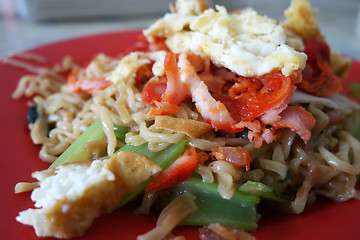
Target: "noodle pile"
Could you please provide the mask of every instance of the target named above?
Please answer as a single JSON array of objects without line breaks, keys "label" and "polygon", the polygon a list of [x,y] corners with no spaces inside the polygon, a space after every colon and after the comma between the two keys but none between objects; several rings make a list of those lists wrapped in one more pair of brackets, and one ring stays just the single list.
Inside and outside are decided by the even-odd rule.
[{"label": "noodle pile", "polygon": [[[144,52],[138,50],[127,55],[114,58],[99,53],[86,67],[81,67],[72,62],[71,58],[65,57],[61,66],[45,70],[26,65],[26,55],[23,61],[8,59],[9,64],[25,68],[36,74],[31,76],[26,76],[21,79],[13,96],[17,98],[24,96],[32,99],[32,104],[37,106],[38,119],[29,125],[33,142],[42,145],[39,158],[52,164],[97,118],[101,120],[106,139],[94,146],[93,159],[99,159],[111,155],[124,144],[140,145],[146,143],[151,151],[158,152],[175,143],[185,140],[188,147],[194,147],[198,155],[205,158],[196,165],[193,173],[207,183],[217,182],[219,195],[225,199],[231,199],[237,188],[247,181],[261,182],[272,187],[280,194],[290,199],[289,210],[297,214],[303,212],[306,205],[314,202],[319,195],[339,202],[360,197],[356,187],[357,180],[356,175],[360,174],[360,142],[354,137],[359,123],[358,115],[359,105],[338,93],[328,97],[317,96],[296,88],[289,100],[289,106],[302,108],[313,116],[316,124],[312,129],[310,139],[305,142],[298,132],[290,127],[272,133],[273,141],[263,141],[260,148],[250,137],[224,131],[207,130],[199,136],[190,136],[185,132],[162,127],[156,124],[156,119],[147,117],[153,106],[143,100],[142,91],[146,83],[139,83],[137,77],[143,66],[151,66],[152,77],[146,81],[153,82],[160,81],[165,75],[164,59],[167,52],[163,50]],[[113,83],[107,87],[86,92],[74,93],[66,83],[63,73],[75,70],[78,74],[78,81],[104,77]],[[192,196],[186,196],[181,200],[186,202],[188,212],[181,212],[184,207],[176,207],[184,216],[177,213],[170,217],[171,226],[164,224],[165,219],[159,220],[156,230],[138,239],[162,239],[184,218],[197,209],[192,204]],[[290,18],[288,23],[289,33],[301,36],[303,41],[315,37],[324,40],[316,25],[312,24],[313,29],[305,29],[299,25],[290,25],[299,22],[294,20],[305,17],[297,15],[302,1],[293,1],[292,8],[285,13]],[[248,171],[242,167],[238,168],[216,156],[222,147],[239,147],[250,154],[251,164]],[[204,123],[204,118],[190,99],[179,104],[178,112],[168,115],[174,118],[191,120]],[[337,76],[345,75],[349,60],[341,60],[340,55],[332,54],[332,69]],[[148,213],[158,194],[152,192],[145,195],[139,213]],[[113,130],[115,124],[129,128],[124,142],[117,140]],[[248,125],[248,135],[253,133]],[[189,1],[195,4],[200,1]]]}]

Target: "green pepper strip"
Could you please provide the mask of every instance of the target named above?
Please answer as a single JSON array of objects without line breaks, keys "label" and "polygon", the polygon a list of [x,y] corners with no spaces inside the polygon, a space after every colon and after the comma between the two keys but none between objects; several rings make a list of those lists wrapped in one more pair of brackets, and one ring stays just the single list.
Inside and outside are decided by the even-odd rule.
[{"label": "green pepper strip", "polygon": [[[357,127],[356,130],[355,135],[354,135],[356,139],[360,141],[360,124],[357,124],[359,125],[355,127]],[[357,121],[360,121],[360,110],[357,110],[355,114],[356,114],[356,117]]]},{"label": "green pepper strip", "polygon": [[195,202],[199,209],[194,213],[182,221],[180,225],[204,226],[213,223],[218,223],[226,225],[232,225],[250,231],[255,231],[257,227],[257,222],[258,218],[256,209],[260,199],[259,197],[238,191],[236,191],[231,199],[223,199],[219,194],[217,189],[218,185],[215,183],[205,183],[200,179],[192,177],[188,180],[181,183],[173,188],[173,194],[171,199],[173,199],[185,192],[189,192],[196,197]]},{"label": "green pepper strip", "polygon": [[238,188],[240,192],[247,193],[251,195],[257,196],[265,200],[270,200],[285,203],[289,203],[290,201],[283,196],[278,193],[273,187],[267,185],[260,182],[251,181],[247,181],[247,182],[243,184]]},{"label": "green pepper strip", "polygon": [[[85,132],[70,145],[57,159],[49,168],[53,168],[61,164],[67,162],[82,161],[91,159],[91,152],[84,149],[84,144],[97,140],[102,139],[106,137],[102,127],[102,123],[100,119],[98,119],[87,128]],[[114,128],[115,136],[120,140],[125,140],[125,134],[129,131],[126,127],[114,124]]]},{"label": "green pepper strip", "polygon": [[113,126],[114,124],[114,132],[117,139],[121,141],[125,141],[125,136],[128,131],[128,129],[126,127],[122,126],[119,125],[114,123]]},{"label": "green pepper strip", "polygon": [[347,82],[346,84],[349,88],[354,96],[355,96],[359,98],[360,98],[360,84],[356,82]]},{"label": "green pepper strip", "polygon": [[103,132],[101,120],[99,119],[87,128],[85,132],[80,135],[80,137],[75,140],[57,159],[50,167],[50,168],[54,168],[60,164],[67,162],[82,161],[91,159],[91,152],[84,149],[83,145],[89,142],[105,138],[105,133]]},{"label": "green pepper strip", "polygon": [[[186,147],[185,146],[186,141],[184,140],[182,141],[171,145],[165,149],[159,152],[151,152],[148,148],[147,144],[137,146],[129,145],[125,145],[117,151],[123,151],[143,154],[151,159],[161,166],[162,170],[166,168],[179,157],[184,153]],[[139,186],[135,191],[129,194],[122,199],[120,203],[110,210],[110,212],[124,205],[135,197],[144,190],[148,183],[153,178],[150,178]]]}]

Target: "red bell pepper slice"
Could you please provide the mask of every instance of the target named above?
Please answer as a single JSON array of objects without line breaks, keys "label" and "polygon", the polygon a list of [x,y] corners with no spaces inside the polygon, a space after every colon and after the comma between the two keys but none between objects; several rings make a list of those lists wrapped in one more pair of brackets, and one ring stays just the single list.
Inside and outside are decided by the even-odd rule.
[{"label": "red bell pepper slice", "polygon": [[171,165],[150,181],[145,190],[146,193],[153,191],[171,187],[176,185],[183,181],[189,179],[198,161],[196,152],[194,148],[190,148],[185,151],[183,155],[176,159]]}]

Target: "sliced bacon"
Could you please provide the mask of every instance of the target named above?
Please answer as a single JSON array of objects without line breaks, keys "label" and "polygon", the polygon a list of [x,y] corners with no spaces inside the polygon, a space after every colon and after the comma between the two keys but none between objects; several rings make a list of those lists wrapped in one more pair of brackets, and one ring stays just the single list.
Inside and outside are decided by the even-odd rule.
[{"label": "sliced bacon", "polygon": [[198,75],[204,83],[205,83],[208,88],[210,93],[215,94],[222,94],[226,81],[223,77],[224,76],[218,76],[214,75],[211,73],[202,73]]},{"label": "sliced bacon", "polygon": [[311,130],[315,125],[315,120],[312,114],[306,111],[304,108],[300,107],[288,106],[285,110],[280,113],[281,118],[278,122],[275,127],[278,128],[288,128],[295,132],[306,142],[310,139],[311,135]]},{"label": "sliced bacon", "polygon": [[305,52],[308,57],[307,63],[305,68],[303,72],[303,81],[298,84],[299,88],[313,95],[323,97],[327,97],[338,93],[342,90],[341,83],[341,79],[333,74],[333,71],[330,64],[330,50],[328,46],[325,42],[321,42],[317,39],[314,38],[307,40],[304,52]]},{"label": "sliced bacon", "polygon": [[93,78],[81,80],[78,79],[80,73],[80,69],[74,69],[69,75],[67,80],[67,84],[71,92],[76,93],[81,93],[86,92],[91,93],[96,90],[101,90],[106,88],[113,84],[113,82],[106,80],[106,77],[111,73],[107,73],[100,77]]},{"label": "sliced bacon", "polygon": [[151,62],[147,64],[143,64],[145,65],[140,66],[136,73],[135,80],[135,86],[139,88],[141,85],[149,81],[154,75],[152,71],[152,66],[153,68],[154,61]]},{"label": "sliced bacon", "polygon": [[180,103],[185,99],[189,97],[187,87],[180,79],[178,67],[176,59],[176,54],[171,52],[169,52],[165,57],[164,63],[165,67],[165,72],[167,80],[167,85],[166,90],[162,97],[162,101],[171,103],[175,104],[179,104]]},{"label": "sliced bacon", "polygon": [[332,111],[331,111],[327,113],[329,118],[329,121],[328,126],[338,125],[342,125],[346,120],[346,118],[344,114],[345,113],[343,113],[339,111],[334,110]]},{"label": "sliced bacon", "polygon": [[155,103],[156,107],[152,107],[145,115],[146,118],[151,119],[155,118],[157,116],[165,116],[171,114],[176,114],[179,110],[179,106],[175,104],[166,102],[161,102],[155,101]]},{"label": "sliced bacon", "polygon": [[196,73],[200,74],[203,73],[209,73],[211,69],[211,64],[210,59],[206,58],[202,58],[201,56],[194,54],[187,54],[187,58],[188,60],[195,69]]},{"label": "sliced bacon", "polygon": [[237,169],[241,167],[245,166],[247,171],[251,170],[250,169],[250,156],[247,150],[245,150],[241,147],[221,147],[220,145],[220,147],[212,149],[212,155],[218,160],[226,161],[230,163]]},{"label": "sliced bacon", "polygon": [[143,101],[147,102],[154,106],[146,115],[147,118],[151,119],[157,116],[169,115],[170,114],[175,114],[178,112],[179,108],[178,104],[184,100],[190,97],[188,93],[189,91],[187,87],[179,79],[179,72],[176,59],[177,57],[175,53],[169,52],[165,57],[164,63],[165,67],[165,73],[166,77],[162,77],[156,82],[150,82],[146,85],[142,91],[142,97]]},{"label": "sliced bacon", "polygon": [[162,94],[165,92],[167,84],[166,81],[166,79],[162,77],[162,78],[157,79],[157,81],[149,81],[144,87],[142,91],[142,97],[143,101],[144,101],[152,105],[152,106],[156,106],[155,102],[161,102],[162,98]]},{"label": "sliced bacon", "polygon": [[[192,61],[202,61],[201,57],[195,57],[186,53],[178,55],[170,52],[165,57],[166,90],[164,92],[164,84],[155,88],[161,91],[157,94],[149,94],[151,99],[142,98],[148,102],[156,106],[149,111],[146,116],[152,118],[162,115],[175,114],[179,108],[178,104],[191,97],[198,111],[206,122],[212,125],[215,130],[220,130],[232,133],[240,132],[245,128],[249,129],[248,136],[249,140],[254,143],[256,148],[260,148],[263,141],[270,143],[279,137],[279,132],[277,129],[284,127],[289,128],[295,131],[306,141],[310,138],[311,132],[315,121],[311,114],[301,108],[287,107],[295,88],[295,84],[301,82],[301,70],[292,75],[287,77],[278,72],[271,73],[258,77],[251,77],[247,78],[240,76],[218,67],[214,68],[207,63],[198,63],[195,67]],[[225,73],[227,80],[222,79],[219,84],[223,89],[217,91],[218,94],[213,95],[206,83],[211,81],[216,82],[220,77],[219,73]],[[147,96],[143,89],[143,95]],[[145,90],[151,93],[151,87],[150,90]],[[148,89],[146,85],[144,89]]]},{"label": "sliced bacon", "polygon": [[262,133],[261,137],[265,142],[269,144],[270,143],[276,140],[280,137],[281,133],[278,129],[273,128],[267,129],[265,128]]},{"label": "sliced bacon", "polygon": [[[155,90],[163,90],[163,86],[153,86],[149,83],[142,92],[143,100],[154,105],[156,102],[156,108],[152,108],[146,115],[149,119],[159,115],[166,115],[176,113],[179,108],[177,105],[191,96],[194,103],[197,109],[207,123],[211,124],[215,130],[221,130],[230,131],[233,129],[230,127],[236,123],[223,103],[214,99],[205,83],[201,80],[194,67],[188,58],[188,54],[182,54],[178,56],[178,63],[176,54],[170,52],[166,56],[164,61],[166,78],[167,80],[165,92],[161,95],[161,99],[159,99],[159,93],[161,92]],[[208,68],[206,62],[203,67],[204,69]],[[153,90],[158,94],[153,94],[152,88]]]},{"label": "sliced bacon", "polygon": [[227,109],[224,104],[217,100],[213,98],[204,82],[200,78],[196,73],[195,69],[187,58],[187,54],[180,54],[178,64],[180,71],[180,79],[190,90],[192,98],[195,104],[197,109],[204,119],[207,122],[212,125],[215,130],[231,130],[231,126],[235,124],[235,122]]},{"label": "sliced bacon", "polygon": [[232,126],[235,129],[242,129],[246,128],[256,133],[260,133],[261,129],[261,123],[257,120],[255,118],[255,120],[247,122],[243,121],[236,124]]},{"label": "sliced bacon", "polygon": [[250,121],[264,114],[271,109],[278,108],[284,105],[287,105],[294,90],[294,81],[297,77],[295,75],[286,77],[279,72],[274,72],[258,77],[245,78],[240,76],[239,80],[228,90],[228,100],[222,99],[227,102],[224,104],[229,108],[234,118],[238,121]]}]

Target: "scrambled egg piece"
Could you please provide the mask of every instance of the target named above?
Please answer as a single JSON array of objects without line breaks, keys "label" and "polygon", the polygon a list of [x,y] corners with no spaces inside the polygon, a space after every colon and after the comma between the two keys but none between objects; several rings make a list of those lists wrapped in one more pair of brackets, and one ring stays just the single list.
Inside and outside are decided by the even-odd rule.
[{"label": "scrambled egg piece", "polygon": [[[285,23],[288,28],[303,39],[305,41],[311,38],[316,38],[323,42],[326,42],[324,37],[321,33],[319,26],[316,20],[316,11],[312,9],[309,0],[292,0],[289,8],[285,10],[285,16],[287,21]],[[331,66],[333,70],[335,75],[341,77],[346,77],[349,72],[351,64],[351,60],[348,58],[342,56],[337,52],[331,49]]]},{"label": "scrambled egg piece", "polygon": [[92,223],[94,219],[104,211],[112,208],[117,205],[124,196],[133,191],[143,182],[153,175],[160,171],[161,167],[150,159],[143,155],[129,152],[119,152],[107,160],[96,160],[92,162],[88,161],[63,164],[55,168],[33,173],[33,177],[39,180],[40,186],[33,191],[31,197],[35,204],[36,209],[29,209],[22,212],[17,216],[16,220],[24,224],[33,226],[37,235],[45,237],[51,236],[59,238],[70,238],[82,236]]},{"label": "scrambled egg piece", "polygon": [[148,64],[152,61],[154,61],[153,69],[152,70],[155,76],[160,76],[164,75],[164,60],[166,53],[165,51],[157,51],[155,52],[146,53],[142,52],[133,52],[129,54],[122,58],[110,76],[107,77],[107,80],[117,83],[123,81],[128,82],[134,80],[136,75],[137,70],[142,66]]},{"label": "scrambled egg piece", "polygon": [[317,12],[314,10],[312,10],[310,4],[308,0],[293,0],[289,8],[285,10],[285,16],[287,20],[287,25],[289,26],[299,35],[305,40],[312,38],[316,38],[320,40],[320,41],[324,41],[324,38],[322,34],[318,25],[315,17]]},{"label": "scrambled egg piece", "polygon": [[[292,31],[299,36],[305,41],[311,38],[316,38],[325,43],[325,39],[321,32],[316,20],[316,11],[312,9],[309,0],[292,0],[291,4],[285,12],[285,16],[287,20],[285,24]],[[337,52],[331,49],[331,66],[333,70],[334,74],[340,77],[346,77],[350,69],[351,63],[350,59],[342,56]]]},{"label": "scrambled egg piece", "polygon": [[153,36],[166,37],[166,43],[170,50],[176,53],[185,52],[192,52],[204,57],[210,58],[212,62],[225,67],[238,74],[244,76],[259,76],[271,72],[280,70],[286,76],[290,75],[296,70],[305,67],[307,56],[286,44],[287,40],[287,34],[285,29],[278,21],[259,15],[252,9],[245,9],[229,14],[224,7],[218,6],[214,9],[209,8],[205,10],[204,7],[198,7],[196,11],[192,11],[189,7],[200,5],[204,1],[194,0],[178,0],[176,4],[175,12],[167,14],[144,31],[144,34],[149,37]]}]

